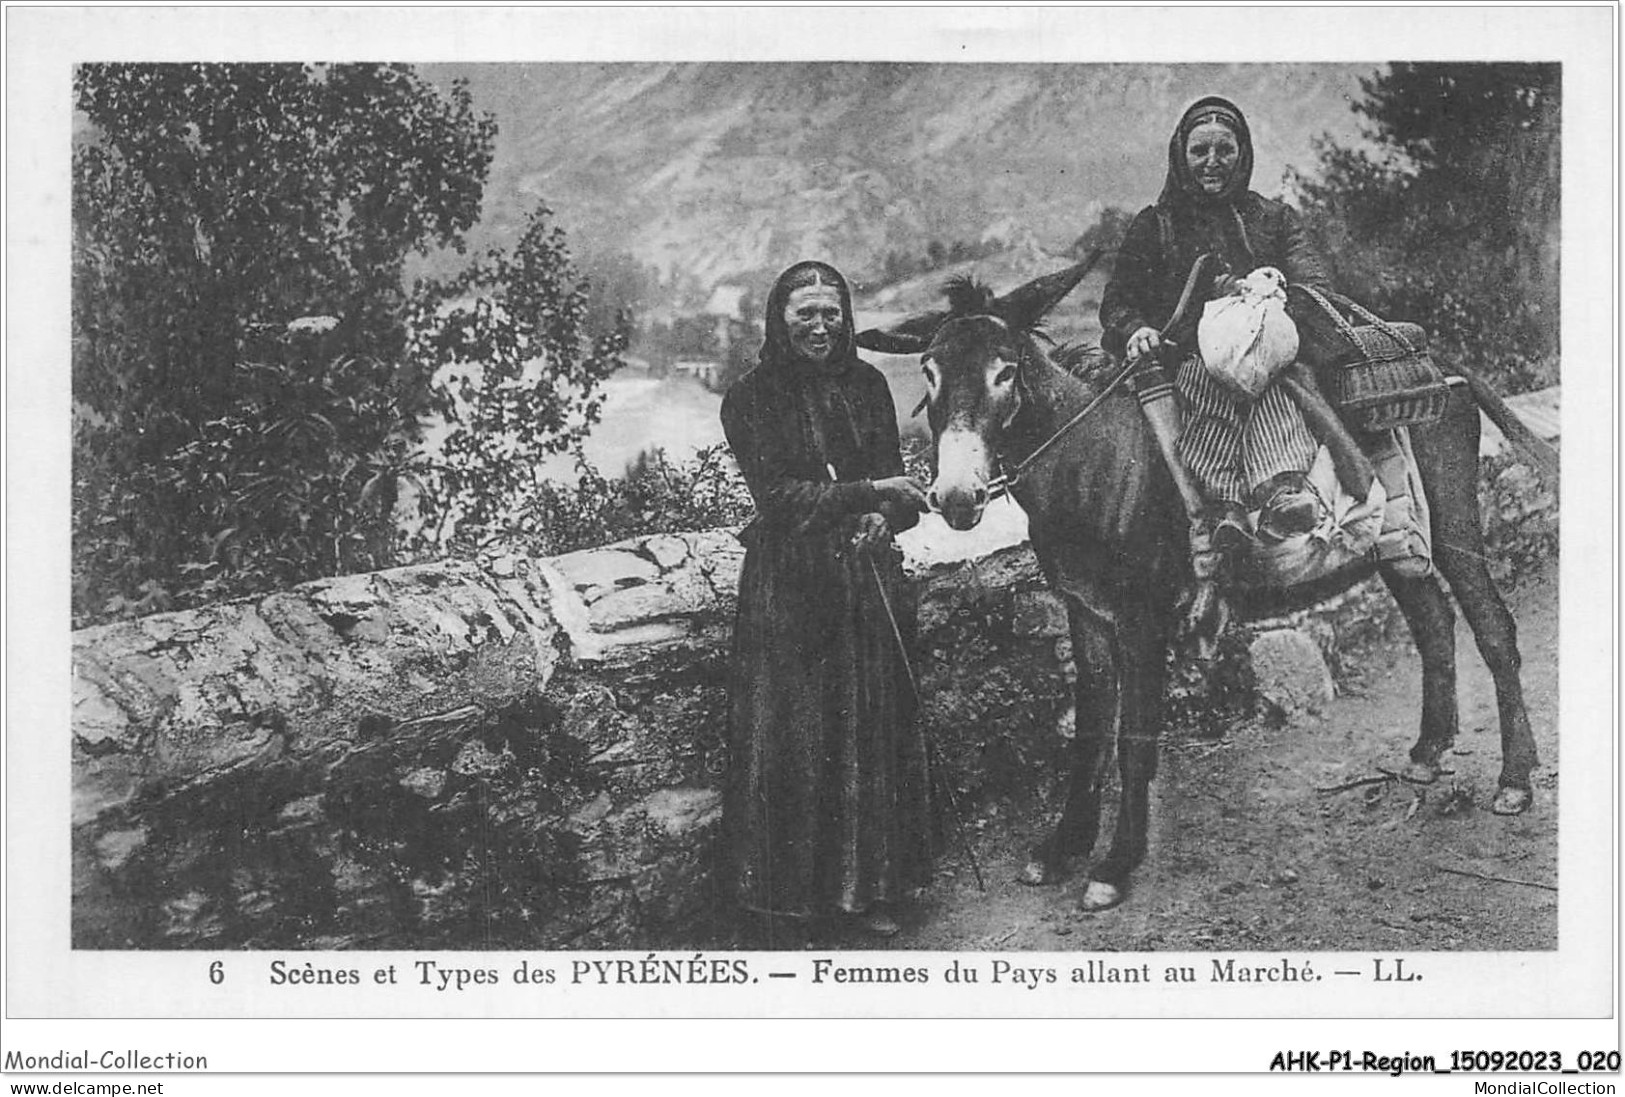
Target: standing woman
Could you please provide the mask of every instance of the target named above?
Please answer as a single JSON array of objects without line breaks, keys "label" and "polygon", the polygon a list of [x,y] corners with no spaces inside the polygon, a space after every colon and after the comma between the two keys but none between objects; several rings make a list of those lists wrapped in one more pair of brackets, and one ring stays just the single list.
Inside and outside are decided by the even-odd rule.
[{"label": "standing woman", "polygon": [[802,261],[780,276],[768,297],[760,364],[728,390],[721,409],[724,430],[756,504],[757,515],[740,536],[746,546],[732,652],[729,743],[731,766],[724,812],[727,880],[742,907],[764,916],[809,920],[843,914],[881,937],[897,933],[893,904],[930,879],[929,817],[924,740],[915,722],[907,666],[887,603],[906,643],[912,637],[913,617],[892,535],[915,525],[926,506],[923,490],[904,474],[893,402],[884,376],[855,355],[850,294],[843,276],[826,264]]}]

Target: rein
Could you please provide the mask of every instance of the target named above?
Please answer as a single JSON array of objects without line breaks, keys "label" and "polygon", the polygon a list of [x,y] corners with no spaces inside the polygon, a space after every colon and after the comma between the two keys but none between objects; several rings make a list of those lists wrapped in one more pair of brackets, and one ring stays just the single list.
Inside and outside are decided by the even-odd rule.
[{"label": "rein", "polygon": [[1099,407],[1126,380],[1139,364],[1137,359],[1126,363],[1099,394],[1088,405],[1057,429],[1028,456],[1016,464],[1012,471],[993,479],[989,485],[989,499],[997,498],[1007,493],[1015,487],[1033,463]]},{"label": "rein", "polygon": [[[1103,390],[1082,410],[1055,431],[1009,473],[995,478],[989,483],[989,498],[994,499],[1006,494],[1015,487],[1034,462],[1101,405],[1139,367],[1140,359],[1129,359]],[[1174,313],[1159,334],[1164,340],[1185,315],[1195,295],[1200,277],[1212,256],[1205,252],[1196,258],[1188,275]]]}]

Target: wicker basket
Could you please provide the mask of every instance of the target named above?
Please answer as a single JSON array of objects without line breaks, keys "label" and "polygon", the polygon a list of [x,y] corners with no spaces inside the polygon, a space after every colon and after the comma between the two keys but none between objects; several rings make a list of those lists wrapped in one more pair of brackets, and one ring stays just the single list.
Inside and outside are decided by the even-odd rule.
[{"label": "wicker basket", "polygon": [[[1426,333],[1415,324],[1386,322],[1351,300],[1300,285],[1288,286],[1289,311],[1298,327],[1300,338],[1299,358],[1315,369],[1323,387],[1353,430],[1380,431],[1435,422],[1443,416],[1450,395],[1447,383],[1426,350]],[[1350,317],[1364,322],[1352,324]]]}]

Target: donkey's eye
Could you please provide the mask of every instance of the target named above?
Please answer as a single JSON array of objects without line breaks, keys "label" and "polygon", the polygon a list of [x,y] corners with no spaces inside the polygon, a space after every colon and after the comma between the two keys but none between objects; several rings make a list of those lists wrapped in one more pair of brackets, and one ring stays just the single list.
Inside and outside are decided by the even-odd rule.
[{"label": "donkey's eye", "polygon": [[1016,367],[1013,365],[1009,365],[1002,368],[995,378],[995,384],[1001,386],[1009,384],[1014,380],[1016,373]]},{"label": "donkey's eye", "polygon": [[936,372],[932,363],[928,360],[922,360],[922,372],[929,386],[935,387],[937,383],[937,379]]}]

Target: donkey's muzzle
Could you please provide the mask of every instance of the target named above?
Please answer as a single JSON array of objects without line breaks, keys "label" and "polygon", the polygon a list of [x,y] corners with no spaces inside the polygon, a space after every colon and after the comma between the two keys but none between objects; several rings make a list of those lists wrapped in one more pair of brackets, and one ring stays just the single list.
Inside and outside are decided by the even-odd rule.
[{"label": "donkey's muzzle", "polygon": [[928,496],[934,510],[939,511],[950,528],[959,531],[972,530],[980,521],[991,496],[987,487],[978,485],[971,488],[956,488],[943,492],[933,489]]}]

